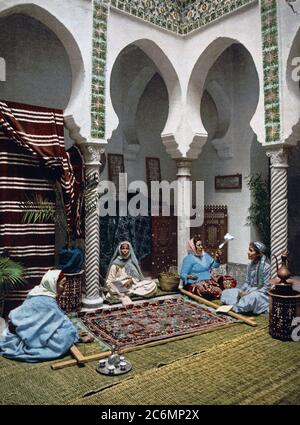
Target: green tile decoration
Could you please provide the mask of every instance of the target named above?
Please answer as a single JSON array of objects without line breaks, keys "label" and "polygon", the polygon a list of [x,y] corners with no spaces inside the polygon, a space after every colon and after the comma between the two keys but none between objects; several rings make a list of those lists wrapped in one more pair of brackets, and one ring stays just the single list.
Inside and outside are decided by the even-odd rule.
[{"label": "green tile decoration", "polygon": [[256,0],[189,0],[185,1],[171,0],[111,0],[111,6],[158,26],[182,35],[186,34],[213,21],[233,12],[237,9],[253,2]]},{"label": "green tile decoration", "polygon": [[107,44],[106,46],[107,19],[110,2],[109,0],[93,0],[93,40],[92,63],[92,79],[91,102],[91,136],[94,138],[105,138],[105,76],[106,56]]},{"label": "green tile decoration", "polygon": [[182,3],[183,11],[182,11],[181,34],[187,34],[192,31],[204,26],[237,10],[238,9],[254,2],[254,0],[188,0]]},{"label": "green tile decoration", "polygon": [[261,0],[261,17],[262,39],[263,58],[264,80],[264,94],[265,116],[266,140],[267,143],[278,142],[280,141],[280,108],[279,63],[278,30],[277,21],[277,0]]},{"label": "green tile decoration", "polygon": [[[105,82],[107,17],[111,6],[115,8],[171,32],[184,36],[189,33],[229,14],[243,7],[256,2],[256,0],[188,0],[184,1],[172,0],[93,0],[93,35],[92,80],[91,111],[91,137],[96,138],[105,138]],[[279,139],[280,130],[279,85],[277,22],[276,0],[261,0],[261,11],[263,42],[264,72],[264,83],[266,118],[266,141],[271,142]]]},{"label": "green tile decoration", "polygon": [[111,0],[111,6],[115,8],[126,12],[134,16],[136,16],[148,22],[176,33],[180,33],[183,9],[183,3],[179,1],[167,0]]}]

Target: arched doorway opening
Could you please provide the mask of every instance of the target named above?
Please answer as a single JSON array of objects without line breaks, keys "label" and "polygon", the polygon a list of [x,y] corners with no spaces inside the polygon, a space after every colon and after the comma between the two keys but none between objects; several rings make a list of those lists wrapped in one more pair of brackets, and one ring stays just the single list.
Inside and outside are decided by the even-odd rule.
[{"label": "arched doorway opening", "polygon": [[[103,174],[105,178],[114,181],[118,178],[118,172],[114,172],[113,165],[114,161],[121,161],[121,168],[127,175],[127,181],[128,185],[138,181],[143,182],[146,190],[144,194],[148,208],[147,216],[132,216],[129,211],[127,217],[101,217],[100,223],[101,239],[101,273],[105,275],[110,258],[118,242],[125,239],[130,240],[140,261],[144,272],[150,272],[157,256],[154,251],[155,239],[156,235],[152,232],[154,220],[151,215],[150,179],[173,181],[176,177],[176,165],[167,152],[161,140],[161,136],[169,116],[170,100],[169,91],[162,72],[141,46],[134,43],[122,50],[115,61],[110,78],[110,92],[112,104],[118,118],[118,125],[108,140],[107,150],[108,166]],[[128,208],[130,205],[130,201],[136,194],[129,191],[127,196]],[[176,256],[176,245],[172,248]]]},{"label": "arched doorway opening", "polygon": [[[228,231],[234,235],[238,235],[228,249],[228,263],[244,265],[247,261],[247,247],[249,240],[258,237],[254,229],[246,225],[251,198],[246,182],[245,177],[260,173],[268,179],[268,160],[250,124],[258,103],[259,93],[259,83],[258,76],[254,62],[248,50],[235,40],[226,40],[222,43],[217,40],[207,48],[205,54],[209,56],[209,49],[212,48],[212,55],[216,57],[209,68],[204,64],[206,70],[205,79],[201,78],[201,66],[197,70],[198,74],[198,86],[202,85],[202,97],[198,104],[198,113],[204,127],[208,133],[207,141],[203,147],[198,159],[193,162],[192,169],[192,175],[195,180],[204,181],[205,199],[205,205],[212,205],[227,206],[228,216]],[[215,188],[215,177],[220,176],[233,176],[238,174],[242,175],[242,187],[227,189]],[[216,45],[220,47],[218,56],[216,54]],[[194,85],[197,80],[197,76],[194,75]],[[234,270],[236,275],[239,270]]]}]

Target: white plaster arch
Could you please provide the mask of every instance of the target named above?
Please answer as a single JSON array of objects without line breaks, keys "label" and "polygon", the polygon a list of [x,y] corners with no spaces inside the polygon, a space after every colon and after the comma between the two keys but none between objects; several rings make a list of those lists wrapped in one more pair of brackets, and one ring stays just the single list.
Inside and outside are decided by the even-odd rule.
[{"label": "white plaster arch", "polygon": [[[124,110],[128,113],[125,113],[125,118],[127,125],[124,132],[127,140],[128,144],[133,144],[138,143],[135,126],[135,119],[138,106],[140,98],[144,91],[146,87],[156,73],[151,67],[145,67],[134,80],[128,92],[128,96],[124,105]],[[131,108],[132,113],[130,115],[129,112]]]},{"label": "white plaster arch", "polygon": [[[139,47],[155,65],[165,84],[167,89],[169,100],[169,112],[166,124],[161,136],[167,151],[173,158],[180,158],[181,156],[176,139],[176,133],[178,130],[179,124],[178,119],[181,115],[181,89],[177,73],[171,62],[160,46],[150,39],[137,39],[128,45],[119,52],[114,61],[115,65],[118,56],[127,48],[131,45]],[[146,82],[148,83],[154,74],[151,75],[150,69],[145,68],[140,75],[136,77],[134,84],[139,87],[139,92]],[[117,128],[118,122],[117,115],[108,125],[106,139],[110,138],[113,131]],[[113,71],[109,78],[109,83],[112,84],[112,77]],[[114,103],[112,98],[110,98],[110,103],[114,108]],[[133,91],[132,89],[127,98],[129,100]]]},{"label": "white plaster arch", "polygon": [[185,130],[187,134],[189,134],[188,138],[191,142],[187,153],[187,157],[192,158],[197,158],[201,151],[207,139],[207,133],[203,124],[199,110],[199,105],[200,105],[204,90],[205,82],[210,69],[221,54],[231,45],[238,41],[228,38],[219,38],[215,40],[205,49],[196,62],[191,73],[188,84],[186,100],[186,109]]},{"label": "white plaster arch", "polygon": [[86,141],[86,137],[81,134],[81,126],[78,111],[82,106],[82,98],[84,94],[84,88],[85,70],[83,58],[79,46],[72,33],[62,21],[43,6],[41,5],[41,1],[26,3],[20,3],[13,6],[9,6],[10,0],[5,3],[0,5],[0,17],[16,14],[22,14],[27,15],[37,20],[47,27],[56,35],[63,45],[67,53],[69,59],[72,72],[72,88],[70,98],[67,106],[64,112],[64,120],[71,137],[76,143]]},{"label": "white plaster arch", "polygon": [[294,145],[298,143],[300,139],[300,120],[299,116],[300,104],[300,28],[294,38],[288,57],[286,67],[286,83],[288,91],[288,96],[283,99],[284,105],[284,140],[289,144]]},{"label": "white plaster arch", "polygon": [[231,115],[231,110],[229,101],[227,96],[223,88],[216,80],[210,81],[206,87],[206,89],[210,95],[216,107],[218,115],[218,125],[216,129],[216,132],[212,140],[212,143],[216,150],[220,158],[228,158],[232,157],[232,151],[231,147],[225,142],[227,133],[230,125]]},{"label": "white plaster arch", "polygon": [[[191,142],[186,154],[187,157],[193,159],[198,157],[207,139],[207,133],[204,127],[199,111],[199,107],[205,88],[205,84],[209,71],[216,61],[224,51],[234,44],[242,45],[250,55],[253,62],[253,66],[256,70],[256,66],[252,56],[248,49],[239,40],[228,37],[218,37],[209,44],[197,60],[192,70],[187,88],[186,103],[185,133],[188,134],[188,138]],[[220,157],[231,157],[231,147],[222,145],[221,140],[215,140],[215,146]],[[210,89],[217,95],[220,95],[221,104],[225,102],[221,108],[226,110],[226,100],[216,85]],[[257,112],[257,104],[254,112],[254,116]],[[257,71],[257,79],[259,78]]]},{"label": "white plaster arch", "polygon": [[[130,45],[121,51],[116,60],[111,73],[110,86],[110,94],[113,107],[118,117],[120,126],[125,137],[126,145],[124,150],[128,150],[127,154],[135,156],[139,150],[139,141],[136,133],[135,120],[139,102],[142,95],[146,87],[158,70],[156,68],[148,59],[140,49],[134,45]],[[130,54],[140,53],[144,56],[144,60],[139,65],[139,69],[135,68],[129,76],[127,74],[126,91],[122,85],[126,77],[123,75],[128,73],[128,69],[124,69],[122,65],[122,60],[127,57],[130,64]],[[128,145],[136,145],[135,147]]]}]

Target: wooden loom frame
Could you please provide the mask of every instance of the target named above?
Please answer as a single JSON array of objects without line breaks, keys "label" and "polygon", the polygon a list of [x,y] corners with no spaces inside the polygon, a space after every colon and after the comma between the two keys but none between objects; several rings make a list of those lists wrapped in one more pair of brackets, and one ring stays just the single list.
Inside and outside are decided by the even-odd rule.
[{"label": "wooden loom frame", "polygon": [[[70,349],[70,352],[74,358],[74,359],[67,360],[60,362],[55,363],[51,365],[52,370],[56,370],[75,365],[82,366],[88,362],[100,360],[107,357],[113,353],[111,351],[107,351],[89,355],[85,356],[81,353],[77,346],[73,345]],[[129,352],[139,350],[145,348],[163,344],[209,332],[216,330],[214,329],[209,330],[199,331],[187,334],[161,340],[151,342],[133,347],[126,348],[118,350],[119,354],[123,354]],[[216,309],[220,306],[199,296],[193,294],[181,288],[180,291],[183,295],[186,295],[202,304],[212,307]],[[254,327],[257,326],[256,322],[237,313],[230,311],[224,314],[226,314],[231,316],[242,321],[247,324]],[[218,330],[227,326],[227,325],[218,327]]]}]

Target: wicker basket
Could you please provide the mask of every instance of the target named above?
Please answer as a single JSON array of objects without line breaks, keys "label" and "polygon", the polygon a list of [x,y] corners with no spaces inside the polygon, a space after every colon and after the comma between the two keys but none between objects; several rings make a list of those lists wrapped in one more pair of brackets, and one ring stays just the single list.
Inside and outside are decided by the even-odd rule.
[{"label": "wicker basket", "polygon": [[169,273],[162,273],[158,275],[159,285],[162,290],[168,292],[176,292],[178,289],[179,284],[180,280],[179,276],[174,274],[175,275],[173,275]]}]

